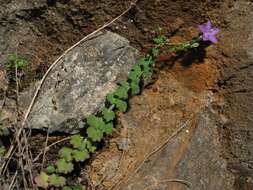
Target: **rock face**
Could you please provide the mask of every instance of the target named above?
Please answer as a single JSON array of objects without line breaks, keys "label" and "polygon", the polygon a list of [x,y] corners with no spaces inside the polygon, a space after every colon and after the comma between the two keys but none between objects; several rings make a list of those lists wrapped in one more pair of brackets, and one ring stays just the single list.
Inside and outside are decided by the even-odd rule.
[{"label": "rock face", "polygon": [[[136,62],[138,55],[137,51],[129,45],[128,40],[118,35],[108,31],[99,33],[87,40],[80,45],[69,52],[65,57],[49,75],[42,88],[28,120],[28,125],[35,129],[46,129],[50,128],[50,132],[56,132],[75,133],[80,128],[84,126],[83,119],[87,116],[98,111],[103,105],[105,100],[106,94],[114,90],[116,86],[116,81],[126,79],[127,75],[131,68]],[[21,98],[21,102],[24,104],[28,103],[29,93],[24,93]],[[23,107],[27,107],[27,105],[23,105]]]},{"label": "rock face", "polygon": [[233,190],[234,176],[227,169],[226,161],[220,158],[219,149],[220,151],[219,139],[215,123],[211,117],[211,114],[204,110],[196,116],[195,119],[185,125],[185,129],[181,134],[174,138],[159,151],[148,159],[147,161],[132,178],[119,189],[122,190],[138,190],[143,189],[158,190],[185,190],[189,189],[200,190],[208,189],[213,190],[217,190],[221,189],[228,190]]},{"label": "rock face", "polygon": [[[181,80],[186,78],[191,80],[191,84],[201,84],[202,75],[206,75],[205,67],[208,63],[208,57],[203,65],[194,65],[187,71],[181,71],[180,76],[178,70],[183,67],[178,65],[171,69],[160,71],[158,80],[148,89],[144,89],[141,96],[133,97],[130,101],[130,109],[127,113],[120,115],[119,120],[122,126],[121,135],[111,140],[109,150],[103,152],[97,155],[95,160],[91,163],[91,171],[89,175],[94,184],[100,184],[102,179],[104,180],[102,189],[110,189],[116,184],[119,190],[185,190],[189,189],[196,190],[233,190],[234,180],[234,175],[227,169],[228,163],[221,155],[222,149],[220,142],[219,130],[221,129],[218,124],[222,118],[217,113],[215,109],[218,105],[222,106],[225,102],[213,93],[203,90],[198,86],[188,84],[188,80]],[[198,83],[195,82],[194,75],[189,75],[189,72],[198,71]],[[122,157],[122,149],[124,153]]]}]

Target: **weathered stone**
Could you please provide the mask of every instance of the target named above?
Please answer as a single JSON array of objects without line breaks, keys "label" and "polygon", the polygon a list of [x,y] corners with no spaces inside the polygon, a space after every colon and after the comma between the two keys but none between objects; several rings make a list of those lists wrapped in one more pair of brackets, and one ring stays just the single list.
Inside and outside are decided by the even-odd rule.
[{"label": "weathered stone", "polygon": [[[50,128],[50,132],[57,132],[74,133],[85,124],[83,120],[86,116],[96,112],[104,105],[106,94],[114,90],[116,86],[116,81],[126,79],[127,75],[131,68],[136,62],[138,54],[136,50],[130,46],[128,40],[118,35],[108,31],[105,32],[100,32],[100,33],[90,38],[77,47],[70,51],[52,72],[48,76],[42,88],[28,120],[28,125],[35,129],[46,129]],[[26,103],[24,102],[30,103],[26,99],[30,96],[29,93],[25,93],[21,98],[21,102]],[[27,107],[29,105],[23,105],[23,107]]]},{"label": "weathered stone", "polygon": [[[143,189],[158,190],[166,190],[170,189],[177,190],[184,190],[189,189],[200,190],[207,189],[218,190],[220,189],[229,190],[233,189],[234,178],[233,174],[228,171],[226,161],[220,157],[220,151],[219,137],[215,123],[215,121],[211,118],[209,113],[204,110],[198,114],[196,118],[186,124],[185,129],[180,135],[173,139],[159,151],[148,159],[148,160],[139,170],[127,183],[123,184],[120,190],[139,190]],[[187,185],[192,187],[188,189]]]}]

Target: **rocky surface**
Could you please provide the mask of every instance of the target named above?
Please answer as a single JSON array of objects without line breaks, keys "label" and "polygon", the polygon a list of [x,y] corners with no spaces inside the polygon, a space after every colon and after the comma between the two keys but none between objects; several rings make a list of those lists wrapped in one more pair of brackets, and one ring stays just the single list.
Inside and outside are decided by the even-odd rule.
[{"label": "rocky surface", "polygon": [[[253,190],[253,164],[252,102],[253,93],[252,88],[253,79],[252,70],[252,17],[253,9],[251,0],[218,0],[214,1],[192,0],[183,0],[179,1],[169,0],[143,0],[138,2],[136,7],[109,28],[130,40],[137,47],[144,51],[150,46],[158,28],[163,28],[163,34],[167,36],[174,42],[179,42],[190,39],[198,33],[197,25],[211,18],[214,25],[221,28],[218,44],[207,48],[203,51],[197,51],[182,55],[174,62],[168,61],[167,66],[160,67],[157,81],[145,89],[141,95],[130,100],[130,110],[125,114],[119,116],[119,123],[122,127],[113,137],[106,140],[106,145],[90,161],[86,168],[81,170],[81,183],[87,185],[87,189],[110,189],[121,181],[120,190],[148,190],[167,189],[180,190],[187,189],[186,185],[176,180],[184,180],[191,185],[191,189],[220,189]],[[26,58],[31,65],[22,78],[21,87],[29,86],[33,80],[41,77],[50,63],[67,48],[83,36],[117,15],[124,10],[130,1],[119,2],[115,0],[81,1],[77,0],[65,1],[48,1],[44,0],[24,1],[17,0],[7,1],[0,1],[4,5],[0,7],[0,47],[0,68],[3,64],[7,54],[16,51]],[[55,108],[63,107],[63,102],[67,105],[74,100],[70,89],[65,90],[67,99],[63,97],[61,85],[66,84],[58,79],[56,73],[46,83],[48,89],[53,89],[51,81],[55,82],[58,91],[56,98],[43,86],[43,90],[50,99],[39,97],[40,102],[45,101],[48,108],[44,108],[42,104],[37,104],[33,111],[39,113],[40,107],[54,114],[61,111]],[[127,180],[143,160],[145,156],[151,152],[159,145],[167,140],[186,121],[185,128],[144,163],[137,173]],[[16,101],[9,88],[5,103],[0,105],[9,106],[5,113],[13,113],[9,117],[15,122]],[[34,136],[34,149],[39,149],[46,139]],[[21,103],[24,108],[30,100],[29,93],[22,92]],[[67,77],[63,68],[59,68],[60,77],[64,77],[73,82],[78,80]],[[56,150],[51,151],[46,158],[54,161]],[[5,85],[0,85],[0,92],[7,90]],[[50,144],[55,142],[54,137],[49,137]],[[70,119],[72,114],[63,110]],[[79,114],[78,109],[69,109],[75,112]],[[55,103],[55,99],[64,101]],[[31,122],[36,123],[32,115]],[[71,119],[64,124],[72,123]],[[59,114],[58,120],[63,120]],[[65,60],[62,65],[68,64]]]},{"label": "rocky surface", "polygon": [[[95,113],[104,105],[106,94],[107,94],[115,89],[117,81],[123,80],[127,78],[127,75],[131,68],[137,61],[138,52],[130,46],[128,41],[124,38],[112,32],[107,31],[99,33],[87,40],[67,54],[64,58],[48,76],[42,88],[28,120],[28,125],[35,129],[50,129],[50,132],[57,132],[74,133],[78,131],[76,130],[85,126],[83,120],[89,115]],[[28,107],[24,104],[29,102],[30,96],[26,93],[22,93],[20,100],[22,108]]]},{"label": "rocky surface", "polygon": [[[217,5],[218,9],[210,10],[209,15],[212,21],[220,17],[220,26],[222,30],[218,46],[207,48],[203,55],[205,59],[200,59],[199,64],[191,64],[194,56],[187,56],[171,66],[165,77],[164,72],[160,74],[157,82],[152,88],[154,93],[144,91],[143,96],[148,93],[151,98],[141,101],[143,98],[133,101],[131,108],[132,113],[121,116],[123,129],[120,138],[129,140],[112,139],[109,149],[110,153],[102,152],[93,163],[90,174],[95,185],[100,184],[101,188],[127,190],[157,190],[170,189],[174,190],[195,189],[200,190],[204,189],[213,190],[224,189],[249,190],[253,189],[252,152],[252,112],[252,78],[252,15],[253,5],[251,1],[240,1],[224,3],[213,2],[213,8]],[[194,115],[192,120],[186,125],[185,129],[165,144],[161,150],[156,152],[142,165],[145,155],[154,151],[158,143],[165,142],[166,133],[169,137],[178,126],[174,121],[182,121],[190,118],[190,112]],[[122,140],[127,145],[125,149],[116,151],[120,144],[122,148]],[[208,100],[199,95],[204,94],[211,92]],[[195,100],[188,99],[191,92]],[[173,82],[170,73],[174,74],[175,78]],[[111,167],[111,162],[118,166]],[[174,106],[169,106],[173,100]],[[180,112],[184,116],[179,118]],[[169,89],[173,89],[176,84],[170,95]],[[203,103],[208,106],[203,106],[199,101]],[[104,180],[101,186],[100,179]],[[188,88],[181,91],[182,87]],[[135,174],[136,168],[140,168]],[[165,80],[168,84],[166,88]],[[167,106],[163,106],[165,101]],[[117,186],[119,180],[121,184]],[[187,184],[191,185],[190,189]]]},{"label": "rocky surface", "polygon": [[223,152],[223,156],[228,160],[228,168],[236,177],[234,185],[234,189],[253,190],[253,84],[253,20],[252,22],[253,14],[253,2],[248,0],[244,1],[236,1],[230,12],[226,15],[226,19],[231,21],[227,30],[224,31],[223,40],[224,45],[223,50],[224,54],[230,62],[230,66],[224,69],[223,73],[223,77],[218,83],[221,90],[221,94],[225,97],[226,102],[224,106],[218,108],[218,112],[226,116],[226,122],[218,124],[220,125],[221,142],[225,149]]},{"label": "rocky surface", "polygon": [[[222,147],[220,143],[219,128],[217,124],[217,120],[221,120],[214,109],[216,104],[225,104],[213,93],[209,92],[192,83],[201,84],[202,77],[205,77],[206,64],[211,66],[212,62],[207,58],[204,65],[194,65],[187,71],[182,71],[185,67],[179,64],[172,69],[167,68],[160,72],[158,80],[152,85],[152,89],[145,89],[141,96],[133,98],[130,102],[131,111],[119,117],[122,127],[120,136],[111,140],[110,145],[107,150],[98,155],[89,168],[89,176],[95,185],[100,184],[100,180],[103,179],[102,185],[108,190],[116,185],[115,189],[126,190],[154,190],[158,189],[164,190],[169,189],[178,190],[189,189],[188,185],[197,190],[208,189],[217,190],[221,188],[228,190],[233,189],[234,177],[232,173],[227,169],[227,161],[221,155]],[[195,78],[188,74],[194,70],[198,70],[199,75]],[[191,76],[192,84],[188,85],[187,79]],[[181,77],[176,76],[177,70],[181,70]],[[154,152],[157,148],[163,146],[159,151]],[[152,151],[152,156],[145,160]],[[174,133],[181,128],[180,132]]]},{"label": "rocky surface", "polygon": [[146,161],[135,175],[131,177],[127,183],[123,184],[120,190],[138,190],[142,189],[157,190],[155,189],[164,190],[185,190],[189,189],[200,190],[206,189],[215,190],[221,190],[219,189],[229,190],[233,190],[234,175],[227,170],[227,164],[225,160],[221,159],[219,149],[221,148],[219,142],[219,136],[217,131],[217,127],[212,117],[207,111],[201,109],[201,113],[195,115],[193,119],[186,123],[184,129],[181,134],[172,139],[159,151],[157,152]]}]

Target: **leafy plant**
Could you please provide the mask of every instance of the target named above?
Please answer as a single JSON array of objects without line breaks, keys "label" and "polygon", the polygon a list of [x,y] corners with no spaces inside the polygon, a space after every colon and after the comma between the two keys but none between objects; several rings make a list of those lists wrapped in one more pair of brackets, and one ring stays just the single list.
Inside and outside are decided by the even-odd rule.
[{"label": "leafy plant", "polygon": [[49,165],[46,169],[47,173],[50,174],[55,173],[56,172],[56,168],[52,165]]},{"label": "leafy plant", "polygon": [[106,134],[108,135],[112,133],[113,129],[113,124],[111,123],[107,123],[102,119],[104,118],[93,116],[95,115],[92,115],[87,118],[87,122],[90,126],[87,130],[88,137],[92,140],[92,141],[97,142],[101,141],[105,133]]},{"label": "leafy plant", "polygon": [[160,55],[160,47],[167,46],[170,51],[182,51],[191,48],[198,47],[200,38],[193,39],[192,41],[180,44],[169,44],[167,38],[164,36],[159,36],[153,39],[155,47],[150,49],[149,53],[135,64],[129,73],[126,81],[119,82],[115,91],[107,94],[106,99],[110,107],[105,107],[96,115],[91,115],[86,118],[88,127],[87,128],[85,136],[78,134],[72,136],[70,141],[71,147],[62,147],[59,152],[59,159],[56,163],[56,166],[51,165],[47,167],[47,173],[43,172],[34,179],[38,185],[38,186],[46,188],[50,185],[58,187],[63,187],[63,190],[80,190],[83,188],[79,186],[66,186],[66,179],[62,176],[62,174],[66,175],[74,170],[74,162],[82,162],[89,158],[91,154],[96,151],[96,145],[103,140],[106,135],[112,134],[114,127],[114,121],[116,116],[115,112],[117,111],[126,112],[128,107],[128,100],[129,96],[139,94],[141,91],[141,83],[143,79],[148,78],[152,76],[156,58]]},{"label": "leafy plant", "polygon": [[87,150],[92,153],[96,150],[96,146],[93,145],[88,139],[84,139],[84,137],[83,137],[79,134],[75,135],[74,134],[71,138],[70,142],[74,148],[82,151],[85,150]]},{"label": "leafy plant", "polygon": [[128,107],[127,102],[116,97],[114,93],[109,93],[106,98],[108,102],[109,102],[116,107],[119,111],[124,112],[126,112]]},{"label": "leafy plant", "polygon": [[[49,185],[60,186],[64,187],[66,180],[59,176],[62,174],[67,174],[73,171],[74,167],[74,162],[82,162],[89,158],[91,153],[94,153],[96,149],[96,144],[100,142],[104,137],[106,135],[112,134],[114,127],[114,120],[116,116],[115,111],[118,110],[122,112],[126,112],[128,107],[128,102],[129,94],[134,95],[139,94],[141,90],[140,85],[141,81],[143,77],[150,77],[152,74],[155,61],[155,57],[158,55],[159,51],[157,48],[153,48],[150,52],[150,54],[143,58],[136,64],[133,67],[129,73],[127,80],[119,82],[117,87],[114,92],[110,93],[106,96],[107,101],[111,104],[109,109],[106,107],[102,108],[100,114],[96,115],[91,115],[85,119],[87,120],[88,127],[86,131],[87,137],[85,137],[79,134],[73,135],[70,140],[70,144],[72,145],[72,148],[68,147],[62,147],[59,151],[59,155],[60,159],[56,161],[56,166],[51,165],[47,167],[47,173],[42,173],[36,177],[36,183],[41,187],[46,187]],[[64,189],[67,190],[79,190],[79,187],[75,186],[65,186]],[[161,43],[162,39],[156,39],[157,43]]]},{"label": "leafy plant", "polygon": [[49,175],[46,173],[42,171],[39,175],[35,177],[35,181],[38,186],[40,187],[47,188],[49,185]]},{"label": "leafy plant", "polygon": [[63,158],[61,159],[59,159],[56,163],[58,173],[61,173],[66,174],[71,172],[72,170],[73,172],[74,167],[73,163],[69,161],[67,161]]},{"label": "leafy plant", "polygon": [[28,62],[24,59],[20,57],[16,54],[10,54],[8,57],[6,67],[9,70],[15,69],[17,67],[18,70],[20,70],[24,69]]},{"label": "leafy plant", "polygon": [[160,36],[158,36],[153,39],[153,42],[157,45],[161,45],[167,42],[167,37],[162,35]]},{"label": "leafy plant", "polygon": [[8,136],[9,135],[9,131],[8,128],[6,128],[1,122],[0,124],[0,136]]},{"label": "leafy plant", "polygon": [[6,150],[4,146],[2,145],[0,145],[0,159],[3,155],[4,156]]},{"label": "leafy plant", "polygon": [[64,177],[56,175],[57,174],[51,174],[53,175],[49,176],[48,180],[50,185],[57,187],[61,187],[65,185],[66,183],[66,179]]},{"label": "leafy plant", "polygon": [[59,156],[64,159],[68,162],[72,161],[73,157],[72,159],[72,152],[73,150],[72,149],[67,147],[62,147],[64,148],[61,148],[59,152]]},{"label": "leafy plant", "polygon": [[81,151],[77,150],[74,150],[73,153],[73,159],[74,157],[75,161],[80,162],[82,162],[89,158],[89,152],[86,150]]},{"label": "leafy plant", "polygon": [[112,110],[105,108],[103,108],[102,111],[103,117],[106,122],[109,122],[114,120],[115,118],[115,114]]}]

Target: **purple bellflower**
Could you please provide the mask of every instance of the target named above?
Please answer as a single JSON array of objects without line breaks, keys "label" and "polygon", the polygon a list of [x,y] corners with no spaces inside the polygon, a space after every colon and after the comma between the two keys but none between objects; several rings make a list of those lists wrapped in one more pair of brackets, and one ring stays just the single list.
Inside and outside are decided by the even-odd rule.
[{"label": "purple bellflower", "polygon": [[218,41],[216,37],[216,36],[220,31],[221,30],[217,28],[213,28],[211,22],[209,21],[206,23],[198,26],[199,30],[201,31],[203,35],[202,36],[202,40],[205,41],[211,41],[213,43],[217,43]]}]

